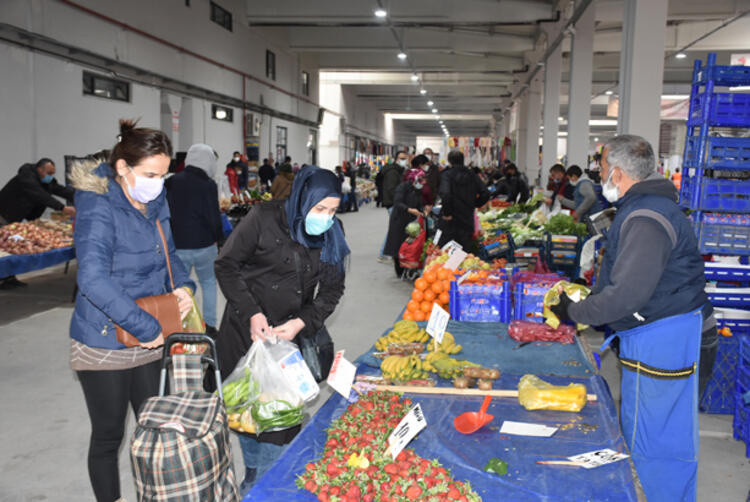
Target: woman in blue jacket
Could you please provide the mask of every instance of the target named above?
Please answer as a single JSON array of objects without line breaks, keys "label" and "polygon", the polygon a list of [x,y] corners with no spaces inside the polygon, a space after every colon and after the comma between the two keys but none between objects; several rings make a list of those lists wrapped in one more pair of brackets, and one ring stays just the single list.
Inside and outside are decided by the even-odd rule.
[{"label": "woman in blue jacket", "polygon": [[[184,317],[193,304],[186,288],[196,289],[176,254],[169,223],[169,210],[162,187],[172,154],[169,139],[160,131],[136,127],[132,121],[121,121],[119,141],[113,149],[108,163],[76,165],[71,174],[76,193],[75,202],[77,210],[74,235],[78,265],[78,292],[70,328],[71,344],[71,367],[77,374],[82,386],[92,427],[88,456],[88,470],[94,493],[98,502],[111,502],[120,498],[118,466],[118,450],[123,437],[128,405],[137,413],[143,402],[158,393],[159,365],[164,340],[158,320],[137,306],[135,300],[141,297],[168,293],[171,289],[162,242],[156,222],[160,223],[166,238],[180,310]],[[119,325],[138,339],[141,346],[127,348],[116,340],[115,325]]]}]

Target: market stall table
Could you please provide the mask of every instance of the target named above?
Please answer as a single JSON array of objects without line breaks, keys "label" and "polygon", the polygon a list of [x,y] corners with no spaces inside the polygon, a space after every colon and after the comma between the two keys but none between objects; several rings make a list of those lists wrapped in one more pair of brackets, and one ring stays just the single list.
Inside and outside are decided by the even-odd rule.
[{"label": "market stall table", "polygon": [[75,251],[74,247],[70,246],[40,253],[11,255],[0,257],[0,277],[6,277],[25,273],[49,267],[75,259]]},{"label": "market stall table", "polygon": [[[484,500],[503,498],[516,501],[564,500],[638,501],[638,482],[628,461],[620,461],[594,469],[536,464],[540,460],[564,460],[569,456],[605,448],[624,453],[625,445],[619,427],[615,406],[604,380],[595,373],[580,343],[564,345],[538,342],[513,351],[519,344],[507,336],[507,325],[491,323],[449,323],[448,329],[465,348],[459,356],[481,364],[500,368],[503,373],[494,388],[515,389],[521,374],[556,375],[543,377],[552,384],[585,383],[588,393],[598,396],[578,413],[551,411],[526,411],[515,398],[498,398],[493,400],[489,410],[496,418],[489,426],[472,435],[460,435],[452,426],[453,418],[462,412],[477,410],[482,397],[409,394],[421,406],[429,425],[409,446],[424,458],[435,458],[452,471],[456,479],[468,481]],[[311,419],[280,458],[257,483],[244,500],[316,500],[311,493],[296,488],[295,481],[308,462],[315,461],[322,455],[330,422],[342,414],[348,404],[340,395],[333,395]],[[499,429],[505,419],[561,427],[550,439],[499,434]],[[500,477],[485,473],[482,468],[491,457],[498,457],[508,463],[508,474]],[[372,350],[357,360],[360,374],[375,373],[376,360],[371,354]],[[438,386],[451,385],[447,380],[440,380]]]}]

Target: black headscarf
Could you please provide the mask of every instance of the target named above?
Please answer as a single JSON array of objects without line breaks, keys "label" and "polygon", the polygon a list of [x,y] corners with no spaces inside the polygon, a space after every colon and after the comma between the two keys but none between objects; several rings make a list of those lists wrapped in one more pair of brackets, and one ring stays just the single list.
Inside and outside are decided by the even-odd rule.
[{"label": "black headscarf", "polygon": [[309,235],[305,230],[305,219],[311,209],[322,200],[328,197],[342,198],[340,183],[337,177],[333,172],[309,165],[299,171],[295,177],[292,186],[291,194],[285,205],[292,239],[308,248],[322,248],[321,255],[321,261],[328,264],[342,266],[346,257],[350,254],[350,250],[346,242],[340,221],[334,216],[334,223],[330,229],[320,236]]}]

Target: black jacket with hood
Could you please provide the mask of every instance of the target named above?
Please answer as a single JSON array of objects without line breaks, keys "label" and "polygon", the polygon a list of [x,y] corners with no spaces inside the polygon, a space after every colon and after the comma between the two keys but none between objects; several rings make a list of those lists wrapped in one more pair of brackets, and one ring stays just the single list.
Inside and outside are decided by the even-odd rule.
[{"label": "black jacket with hood", "polygon": [[72,202],[74,195],[74,189],[62,186],[54,179],[48,184],[42,182],[34,165],[27,163],[20,167],[17,175],[10,180],[0,192],[0,214],[8,223],[25,220],[33,220],[39,218],[47,207],[57,210],[62,210],[65,205],[55,198],[53,194]]}]

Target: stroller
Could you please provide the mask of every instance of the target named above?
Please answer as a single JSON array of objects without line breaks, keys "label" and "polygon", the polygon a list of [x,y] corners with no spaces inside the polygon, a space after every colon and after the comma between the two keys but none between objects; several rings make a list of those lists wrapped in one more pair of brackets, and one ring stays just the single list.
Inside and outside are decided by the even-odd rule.
[{"label": "stroller", "polygon": [[[141,408],[131,443],[131,463],[137,490],[137,500],[141,502],[162,501],[235,501],[240,499],[234,476],[227,416],[224,406],[214,340],[204,334],[183,333],[170,335],[165,341],[161,372],[159,396],[148,399]],[[172,345],[179,343],[202,343],[211,349],[210,356],[203,354],[170,355]],[[203,390],[203,364],[213,367],[218,384],[218,396]],[[167,368],[171,363],[174,394],[165,396]]]}]

